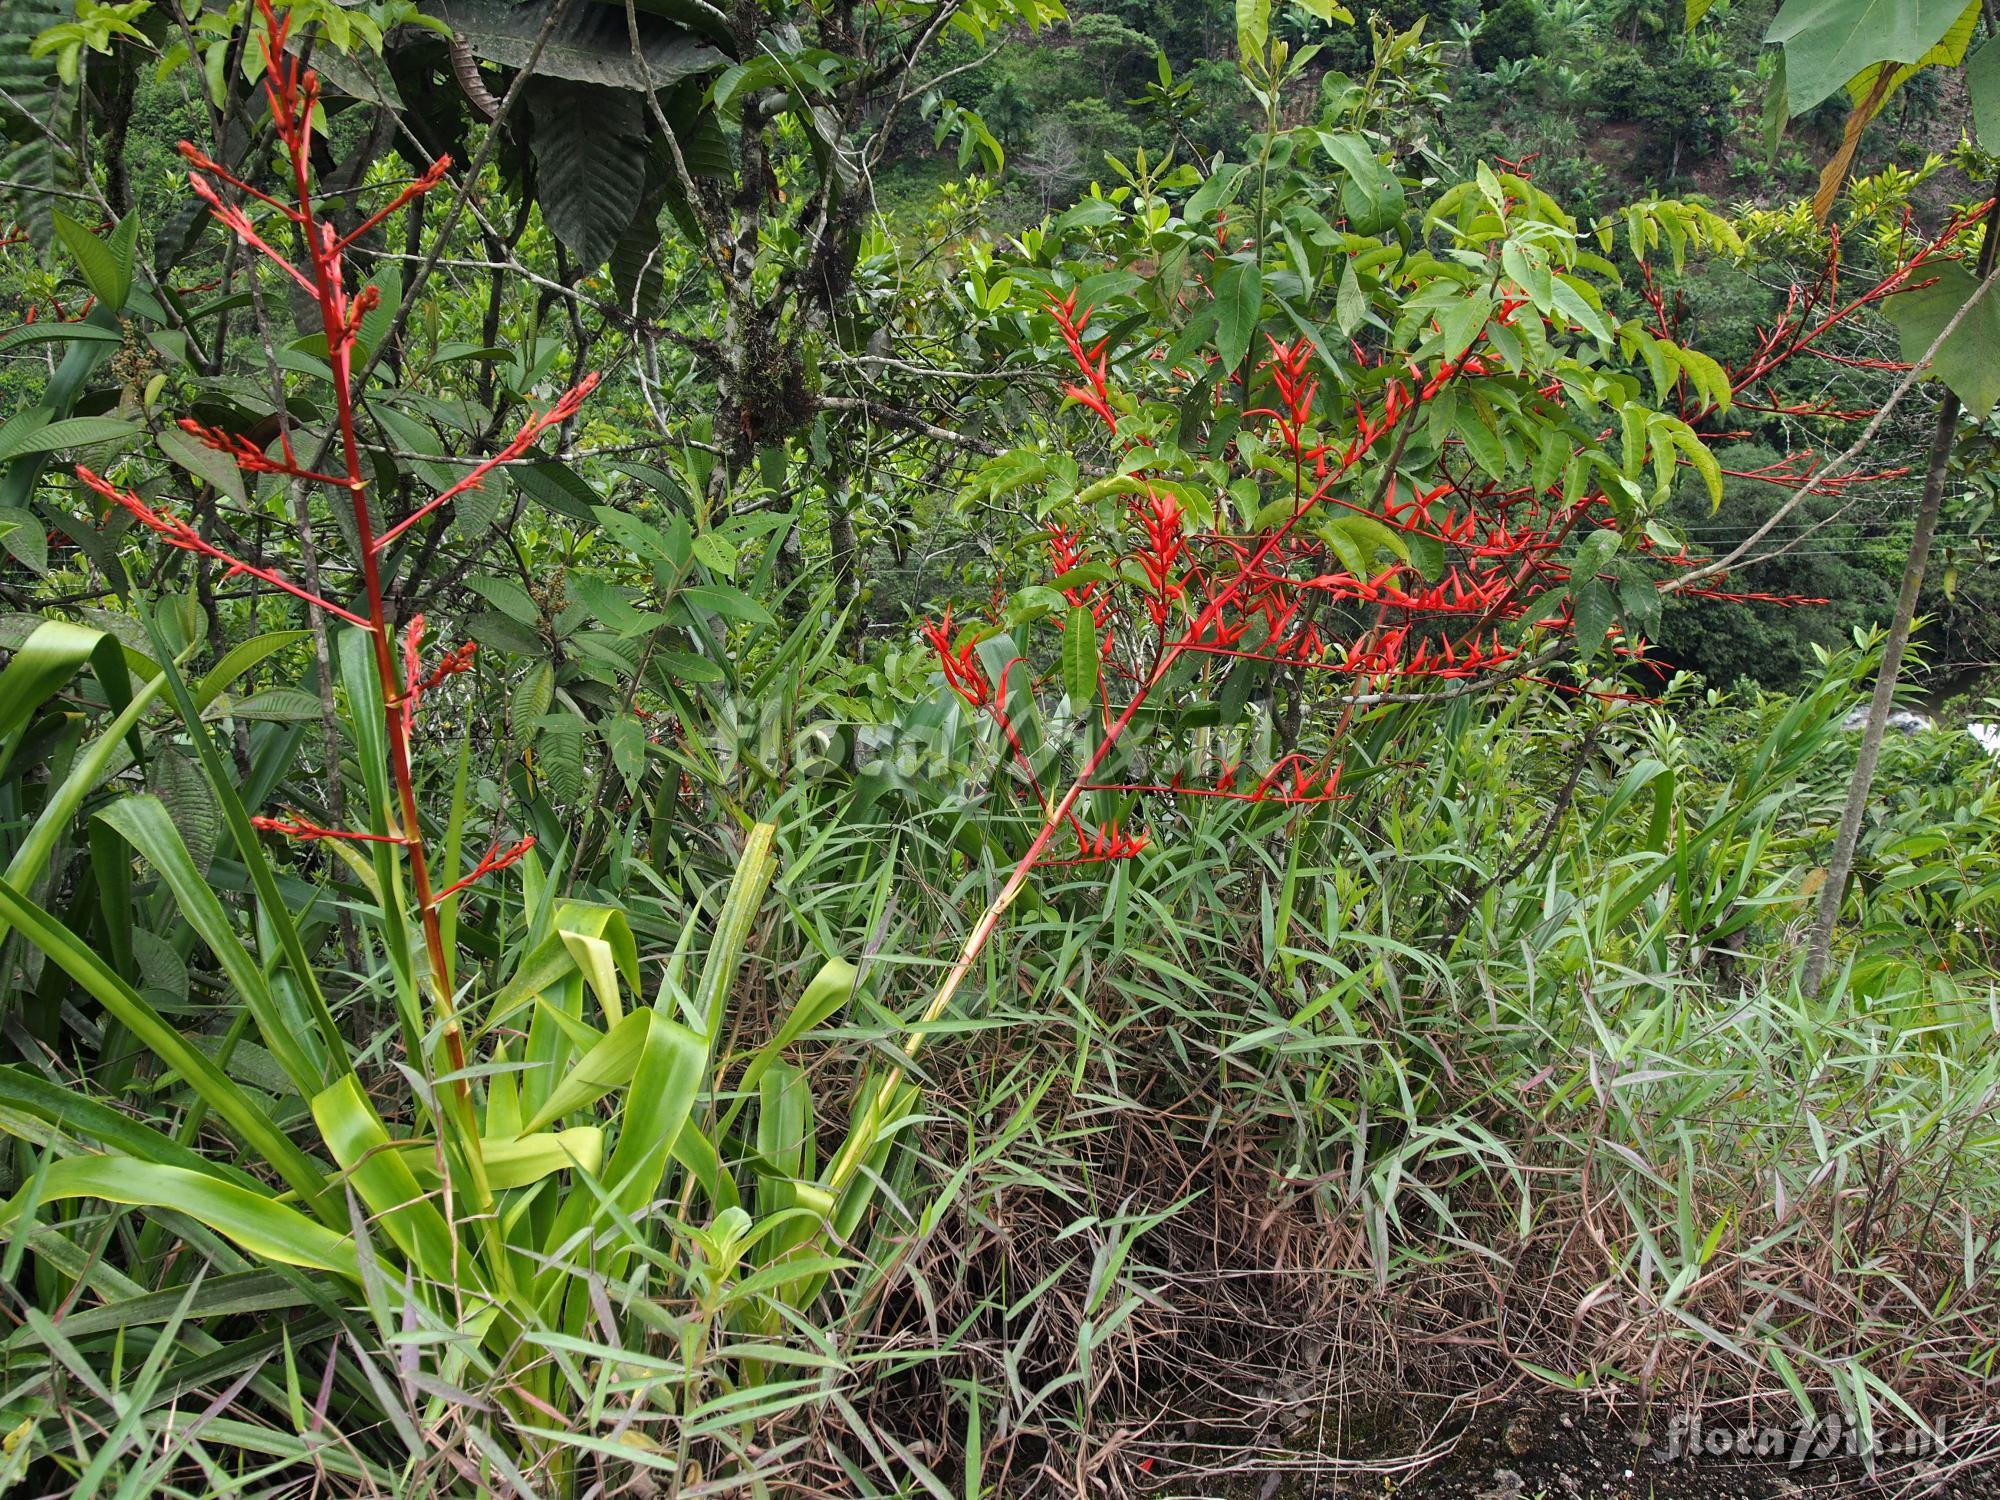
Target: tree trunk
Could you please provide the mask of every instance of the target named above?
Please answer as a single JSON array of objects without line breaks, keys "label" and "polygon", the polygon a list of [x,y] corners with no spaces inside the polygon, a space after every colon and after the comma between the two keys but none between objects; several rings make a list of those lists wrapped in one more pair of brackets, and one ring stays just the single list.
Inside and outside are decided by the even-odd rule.
[{"label": "tree trunk", "polygon": [[106,200],[115,216],[122,218],[133,210],[126,157],[128,132],[135,99],[136,72],[128,66],[118,66],[106,90],[98,98],[102,136],[100,154],[106,174],[105,188]]},{"label": "tree trunk", "polygon": [[1941,400],[1916,528],[1848,794],[1835,848],[1819,898],[1817,918],[1801,981],[1807,994],[1817,994],[1829,967],[1832,936],[1852,866],[1887,723],[1938,518],[1960,407],[1957,395],[1947,392]]},{"label": "tree trunk", "polygon": [[[1961,408],[1957,394],[1947,391],[1940,402],[1915,533],[1868,715],[1835,846],[1819,898],[1816,920],[1801,979],[1806,994],[1816,996],[1830,967],[1832,939],[1848,883],[1886,727],[1939,516]],[[2000,183],[1996,183],[1993,201],[1987,211],[1978,260],[1977,280],[1982,283],[1992,274],[2000,241]]]}]

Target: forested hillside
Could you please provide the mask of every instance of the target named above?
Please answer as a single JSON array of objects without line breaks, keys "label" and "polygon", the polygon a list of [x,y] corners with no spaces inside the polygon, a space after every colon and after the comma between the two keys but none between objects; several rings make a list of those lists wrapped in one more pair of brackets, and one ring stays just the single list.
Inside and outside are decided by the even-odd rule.
[{"label": "forested hillside", "polygon": [[10,0],[0,21],[0,1489],[27,1495],[1577,1497],[1986,1496],[2000,1467],[2000,523],[2000,6],[1970,0],[168,0]]}]

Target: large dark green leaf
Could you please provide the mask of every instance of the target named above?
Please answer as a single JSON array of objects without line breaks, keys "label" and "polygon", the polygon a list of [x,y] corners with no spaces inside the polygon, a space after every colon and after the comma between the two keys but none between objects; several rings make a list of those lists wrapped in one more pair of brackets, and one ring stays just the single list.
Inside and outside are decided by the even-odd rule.
[{"label": "large dark green leaf", "polygon": [[1262,314],[1263,286],[1260,267],[1250,260],[1229,263],[1215,280],[1215,298],[1219,321],[1216,346],[1224,370],[1232,370],[1240,364],[1248,351]]},{"label": "large dark green leaf", "polygon": [[61,209],[52,210],[51,217],[57,236],[97,300],[114,313],[123,309],[131,285],[132,268],[131,255],[136,222],[131,217],[109,241],[101,239]]},{"label": "large dark green leaf", "polygon": [[1979,146],[1989,152],[2000,152],[2000,36],[1988,39],[1972,56],[1967,66],[1966,80]]},{"label": "large dark green leaf", "polygon": [[1576,588],[1573,619],[1576,646],[1581,657],[1587,662],[1595,658],[1604,645],[1606,635],[1617,613],[1616,599],[1605,584],[1593,579]]},{"label": "large dark green leaf", "polygon": [[9,0],[0,7],[0,179],[9,183],[9,217],[23,224],[36,247],[47,251],[55,241],[51,211],[79,186],[74,152],[68,147],[79,90],[59,82],[54,52],[35,53],[32,43],[47,28],[75,20],[74,7],[65,0]]},{"label": "large dark green leaf", "polygon": [[[2000,361],[1994,354],[2000,347],[2000,293],[1989,290],[1965,317],[1932,362],[1932,372],[1956,393],[1974,418],[1982,420],[2000,398]],[[1917,362],[1978,286],[1971,274],[1955,265],[1922,273],[1931,284],[1887,298],[1882,308],[1897,327],[1904,361]]]},{"label": "large dark green leaf", "polygon": [[538,77],[530,83],[526,98],[534,128],[531,143],[536,169],[536,196],[549,228],[584,268],[594,268],[605,262],[632,220],[647,186],[646,108],[637,93]]},{"label": "large dark green leaf", "polygon": [[1768,30],[1765,40],[1784,45],[1789,111],[1796,117],[1828,98],[1865,69],[1879,62],[1917,63],[1938,42],[1968,8],[1966,0],[1787,0]]},{"label": "large dark green leaf", "polygon": [[563,463],[552,460],[522,466],[510,471],[519,488],[538,503],[556,513],[587,524],[595,520],[595,508],[602,499],[584,479]]},{"label": "large dark green leaf", "polygon": [[[535,63],[535,77],[612,86],[630,90],[667,88],[683,79],[717,69],[727,61],[721,52],[681,27],[642,12],[636,17],[640,58],[636,58],[624,7],[583,1],[571,5],[551,33]],[[448,24],[476,56],[514,69],[526,66],[546,18],[548,1],[518,5],[507,0],[426,0],[421,9]]]},{"label": "large dark green leaf", "polygon": [[1341,193],[1341,208],[1353,230],[1364,235],[1380,234],[1392,228],[1405,214],[1407,206],[1405,191],[1393,168],[1380,162],[1370,143],[1354,133],[1324,136],[1323,146],[1348,174]]},{"label": "large dark green leaf", "polygon": [[652,318],[664,287],[664,248],[659,225],[660,211],[671,195],[679,197],[671,145],[664,135],[656,135],[648,147],[645,188],[629,223],[609,254],[609,268],[618,305],[642,320]]}]

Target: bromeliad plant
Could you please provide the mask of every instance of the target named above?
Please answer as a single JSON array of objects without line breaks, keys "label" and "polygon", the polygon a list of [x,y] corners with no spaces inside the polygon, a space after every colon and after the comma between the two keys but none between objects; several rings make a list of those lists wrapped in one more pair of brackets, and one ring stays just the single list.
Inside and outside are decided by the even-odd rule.
[{"label": "bromeliad plant", "polygon": [[[472,662],[471,645],[427,657],[423,615],[391,620],[383,577],[395,541],[575,414],[595,381],[584,378],[463,479],[391,525],[376,511],[356,434],[356,337],[373,297],[347,292],[342,255],[361,234],[444,181],[443,161],[351,232],[339,234],[317,209],[310,165],[317,79],[287,49],[288,23],[260,2],[267,95],[294,192],[271,196],[185,145],[195,189],[226,228],[313,297],[322,324],[335,418],[333,466],[300,456],[285,433],[272,452],[189,421],[186,432],[247,470],[325,488],[350,515],[362,596],[350,607],[222,550],[170,510],[81,467],[80,480],[173,548],[206,554],[345,623],[336,651],[368,826],[334,827],[297,812],[252,813],[205,722],[218,685],[185,683],[160,623],[142,606],[155,651],[136,690],[110,636],[52,624],[9,667],[0,745],[13,750],[48,693],[93,662],[115,717],[52,794],[0,889],[0,922],[78,988],[187,1092],[185,1124],[171,1135],[16,1070],[0,1070],[5,1128],[48,1148],[0,1224],[74,1295],[129,1300],[134,1287],[42,1220],[83,1199],[133,1206],[150,1218],[141,1247],[186,1239],[223,1271],[245,1262],[283,1272],[269,1307],[309,1307],[299,1342],[331,1334],[328,1373],[315,1409],[267,1389],[298,1430],[235,1435],[259,1451],[320,1463],[350,1418],[404,1434],[406,1465],[371,1476],[399,1492],[415,1470],[448,1461],[475,1487],[569,1494],[608,1464],[655,1466],[677,1482],[741,1449],[757,1406],[802,1390],[801,1357],[776,1335],[845,1261],[811,1251],[815,1233],[852,1234],[879,1179],[817,1185],[811,1091],[784,1051],[848,1003],[857,974],[837,958],[822,965],[768,1039],[744,1048],[724,1032],[728,1004],[775,861],[771,824],[750,827],[700,963],[690,922],[650,1003],[641,995],[637,944],[622,910],[563,899],[563,860],[546,867],[531,838],[503,842],[460,874],[467,808],[463,759],[439,846],[422,798],[413,748],[428,698]],[[246,937],[159,799],[127,795],[97,809],[101,833],[130,847],[98,861],[107,896],[130,902],[130,853],[136,852],[219,967],[238,1016],[214,1057],[142,996],[120,954],[102,954],[22,889],[160,697],[173,700],[250,880],[252,930]],[[332,850],[358,883],[366,947],[386,959],[403,1051],[386,1072],[348,1037],[264,842],[267,834]],[[149,1391],[201,1384],[212,1346],[195,1337],[177,1362],[180,1322],[212,1305],[196,1288],[110,1330],[147,1348]],[[303,1141],[230,1074],[229,1059],[247,1035],[263,1046],[305,1108]],[[459,969],[462,904],[510,866],[523,877],[518,907],[489,897],[482,924],[495,967],[476,978]],[[57,1399],[45,1380],[12,1387],[9,1422],[31,1430]],[[350,1363],[340,1342],[398,1340],[399,1407],[359,1342]],[[470,1445],[440,1449],[418,1434],[438,1422],[471,1423]],[[235,1146],[234,1160],[196,1146],[211,1123]],[[297,264],[278,250],[273,225],[304,247]]]}]

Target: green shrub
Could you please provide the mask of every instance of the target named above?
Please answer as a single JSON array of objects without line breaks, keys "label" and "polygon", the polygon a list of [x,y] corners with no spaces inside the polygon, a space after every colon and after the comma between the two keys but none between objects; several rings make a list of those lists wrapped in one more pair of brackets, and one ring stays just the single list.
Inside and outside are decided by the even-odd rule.
[{"label": "green shrub", "polygon": [[1597,75],[1597,89],[1608,118],[1640,125],[1644,132],[1643,164],[1673,177],[1689,164],[1709,160],[1729,138],[1732,106],[1730,75],[1725,67],[1684,48],[1667,58],[1635,51],[1619,51]]},{"label": "green shrub", "polygon": [[1501,0],[1498,5],[1485,11],[1473,48],[1474,59],[1482,70],[1491,71],[1501,64],[1533,57],[1543,52],[1547,45],[1545,12],[1534,0]]}]

